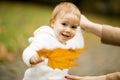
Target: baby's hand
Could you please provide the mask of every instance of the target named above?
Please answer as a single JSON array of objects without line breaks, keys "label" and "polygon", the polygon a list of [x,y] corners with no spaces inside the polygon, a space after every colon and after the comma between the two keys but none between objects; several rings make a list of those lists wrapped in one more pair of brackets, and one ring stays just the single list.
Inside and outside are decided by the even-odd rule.
[{"label": "baby's hand", "polygon": [[35,55],[33,55],[30,59],[30,64],[33,64],[34,65],[43,61],[44,61],[43,57],[41,57],[37,54]]}]

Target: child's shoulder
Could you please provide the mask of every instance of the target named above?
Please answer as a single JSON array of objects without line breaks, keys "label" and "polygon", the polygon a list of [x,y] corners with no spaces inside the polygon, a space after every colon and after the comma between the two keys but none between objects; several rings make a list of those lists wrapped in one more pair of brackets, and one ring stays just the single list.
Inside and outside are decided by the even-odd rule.
[{"label": "child's shoulder", "polygon": [[34,31],[34,35],[35,35],[43,33],[52,33],[53,31],[51,27],[49,26],[40,26],[39,28]]},{"label": "child's shoulder", "polygon": [[53,29],[49,26],[40,26],[39,28],[34,31],[33,36],[28,39],[29,42],[32,42],[35,37],[36,39],[39,38],[44,39],[48,39],[49,38],[50,39],[55,37],[54,34]]},{"label": "child's shoulder", "polygon": [[51,29],[51,27],[46,25],[42,25],[44,26],[40,26],[37,30],[42,29]]}]

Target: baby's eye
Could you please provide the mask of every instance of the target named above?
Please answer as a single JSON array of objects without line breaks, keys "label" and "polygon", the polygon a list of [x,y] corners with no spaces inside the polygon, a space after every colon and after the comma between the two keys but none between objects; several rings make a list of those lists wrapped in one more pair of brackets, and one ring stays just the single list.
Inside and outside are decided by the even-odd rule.
[{"label": "baby's eye", "polygon": [[62,23],[63,26],[66,26],[66,23]]},{"label": "baby's eye", "polygon": [[77,29],[77,26],[72,26],[71,28],[73,29]]}]

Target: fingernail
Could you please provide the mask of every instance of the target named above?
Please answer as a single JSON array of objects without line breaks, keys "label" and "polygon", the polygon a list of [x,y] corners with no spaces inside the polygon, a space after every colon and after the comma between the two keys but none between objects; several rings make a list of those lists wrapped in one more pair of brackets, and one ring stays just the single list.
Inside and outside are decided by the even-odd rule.
[{"label": "fingernail", "polygon": [[67,76],[64,76],[64,78],[67,78]]}]

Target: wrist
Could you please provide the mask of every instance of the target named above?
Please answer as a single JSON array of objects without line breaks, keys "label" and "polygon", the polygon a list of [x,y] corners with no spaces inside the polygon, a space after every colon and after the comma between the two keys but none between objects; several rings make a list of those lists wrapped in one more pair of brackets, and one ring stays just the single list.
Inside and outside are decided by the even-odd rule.
[{"label": "wrist", "polygon": [[91,28],[90,26],[89,32],[90,32],[100,37],[102,36],[102,25],[100,24],[95,23],[92,23],[90,24]]}]

